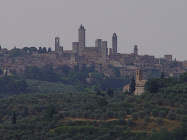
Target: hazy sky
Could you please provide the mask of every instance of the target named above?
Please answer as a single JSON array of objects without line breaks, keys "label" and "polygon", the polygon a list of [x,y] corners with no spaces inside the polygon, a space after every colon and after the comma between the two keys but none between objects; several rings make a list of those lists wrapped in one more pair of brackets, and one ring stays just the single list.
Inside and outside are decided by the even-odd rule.
[{"label": "hazy sky", "polygon": [[107,47],[111,47],[111,41],[112,35],[115,31],[118,36],[118,52],[123,53],[132,53],[134,44],[137,44],[139,48],[139,54],[147,54],[154,55],[157,57],[161,57],[165,54],[171,54],[179,60],[187,60],[187,0],[0,0],[0,43],[2,47],[10,49],[15,46],[21,48],[25,46],[33,46],[40,47],[38,46],[52,47],[54,50],[54,40],[55,36],[59,36],[61,39],[61,45],[66,49],[71,49],[73,41],[78,41],[78,29],[81,23],[86,27],[86,46],[94,46],[96,38],[100,38],[109,42]]}]

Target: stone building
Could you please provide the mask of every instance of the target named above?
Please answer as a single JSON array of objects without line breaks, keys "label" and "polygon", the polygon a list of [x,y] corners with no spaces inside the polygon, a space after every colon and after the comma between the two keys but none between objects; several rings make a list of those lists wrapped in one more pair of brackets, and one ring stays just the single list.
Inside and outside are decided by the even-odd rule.
[{"label": "stone building", "polygon": [[101,58],[101,51],[102,43],[102,39],[97,39],[95,42],[95,46],[98,50],[98,53]]},{"label": "stone building", "polygon": [[101,49],[102,57],[102,64],[106,64],[107,60],[107,41],[102,41],[102,51]]},{"label": "stone building", "polygon": [[144,93],[145,92],[144,88],[145,84],[147,81],[148,80],[144,80],[143,77],[143,71],[140,69],[139,68],[136,72],[136,85],[134,94],[136,95],[140,95]]},{"label": "stone building", "polygon": [[115,32],[112,37],[112,54],[115,54],[113,55],[117,54],[117,34]]},{"label": "stone building", "polygon": [[78,35],[79,47],[79,55],[82,56],[83,54],[83,52],[85,48],[85,42],[86,44],[85,40],[86,30],[84,27],[83,25],[82,27],[82,23],[78,31]]},{"label": "stone building", "polygon": [[[143,71],[141,69],[137,69],[136,72],[136,83],[134,95],[141,95],[145,92],[144,88],[145,84],[147,81],[148,80],[144,80],[143,77]],[[130,90],[130,84],[126,84],[128,85],[125,85],[123,90],[124,92],[127,91],[129,92]]]},{"label": "stone building", "polygon": [[60,39],[61,38],[57,37],[55,39],[55,51],[58,56],[58,57],[62,57],[63,52],[63,48],[64,47],[60,46]]}]

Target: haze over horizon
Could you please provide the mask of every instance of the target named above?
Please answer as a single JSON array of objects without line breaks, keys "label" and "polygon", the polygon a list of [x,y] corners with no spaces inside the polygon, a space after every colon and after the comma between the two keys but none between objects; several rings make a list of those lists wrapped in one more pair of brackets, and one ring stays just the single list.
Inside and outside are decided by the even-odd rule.
[{"label": "haze over horizon", "polygon": [[35,46],[36,47],[42,46],[43,47],[51,47],[54,51],[54,38],[58,35],[61,39],[61,44],[65,50],[70,50],[72,47],[72,42],[78,41],[78,29],[81,23],[86,29],[86,46],[90,47],[95,45],[95,40],[99,38],[108,41],[108,47],[111,48],[112,44],[112,34],[115,32],[118,36],[118,53],[132,53],[134,45],[138,45],[139,53],[141,55],[147,54],[156,56],[157,57],[162,57],[166,54],[172,54],[173,58],[177,58],[177,60],[187,60],[186,51],[187,53],[187,20],[186,16],[187,10],[187,0],[182,0],[178,1],[174,0],[159,0],[155,1],[151,0],[98,0],[91,1],[87,0],[31,0],[33,1],[19,0],[14,1],[6,0],[1,0],[0,11],[1,22],[0,27],[0,45],[4,48],[12,49],[15,46],[19,48]]}]

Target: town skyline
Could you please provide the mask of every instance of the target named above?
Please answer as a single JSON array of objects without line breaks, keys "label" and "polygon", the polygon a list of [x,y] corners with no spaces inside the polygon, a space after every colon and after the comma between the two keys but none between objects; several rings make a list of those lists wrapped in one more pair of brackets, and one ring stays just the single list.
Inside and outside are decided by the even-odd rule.
[{"label": "town skyline", "polygon": [[111,36],[115,31],[118,35],[118,49],[120,53],[130,53],[136,43],[139,47],[139,53],[143,55],[145,54],[154,55],[157,57],[161,57],[165,54],[172,54],[173,58],[177,58],[179,60],[186,60],[186,48],[187,44],[186,40],[187,32],[187,21],[185,17],[186,10],[185,6],[187,3],[186,1],[179,1],[181,2],[170,0],[162,1],[160,0],[152,2],[146,0],[138,1],[132,1],[128,0],[126,1],[120,0],[116,2],[112,0],[104,1],[98,1],[98,0],[89,2],[85,0],[81,0],[77,1],[73,0],[68,1],[60,0],[51,1],[49,0],[32,1],[26,2],[23,0],[19,0],[15,2],[2,1],[0,12],[1,20],[0,33],[0,44],[4,47],[10,49],[16,46],[20,48],[27,46],[34,46],[38,47],[41,46],[52,47],[54,50],[54,45],[53,41],[54,37],[58,35],[61,39],[62,45],[67,49],[71,49],[71,43],[77,40],[77,29],[81,23],[87,28],[86,41],[87,46],[93,46],[96,38],[102,38],[108,41],[109,48],[111,45]]},{"label": "town skyline", "polygon": [[[133,53],[134,46],[138,45],[137,46],[139,47],[137,48],[140,48],[139,51],[140,52],[139,55],[145,55],[150,55],[154,56],[158,58],[163,58],[165,54],[166,55],[175,55],[173,54],[166,53],[162,56],[160,55],[158,56],[154,54],[148,54],[144,53],[144,54],[143,53],[141,54],[142,50],[140,50],[142,47],[137,44],[134,44],[135,45],[131,46],[131,50],[127,52],[124,51],[124,52],[119,51],[121,50],[121,48],[118,44],[118,49],[117,53],[119,53],[128,54]],[[35,47],[39,49],[39,47],[43,47],[50,48],[54,51],[55,50],[54,37],[53,37],[52,41],[53,45],[49,46],[40,46],[42,45],[36,46],[33,45],[29,46],[17,46],[15,45],[11,48],[7,48],[2,46],[2,48],[5,48],[10,50],[16,47],[16,48],[20,48],[21,49],[25,47]],[[77,42],[78,40],[78,39],[71,42],[71,45],[67,46],[64,46],[63,43],[64,43],[63,40],[64,38],[58,35],[56,36],[54,36],[59,38],[62,40],[60,41],[63,48],[67,50],[71,50],[72,49],[72,45],[73,42]],[[95,47],[95,41],[98,39],[103,39],[101,38],[95,38],[95,40],[92,45],[87,45],[87,41],[86,43],[87,37],[87,33],[86,31],[85,38],[85,47]],[[109,40],[105,40],[107,43],[108,48],[112,48],[112,38]],[[112,34],[118,34],[115,32],[111,34],[112,37]],[[84,24],[80,24],[81,26]],[[177,59],[177,60],[179,59],[175,58],[173,59]],[[180,60],[178,61],[182,61],[184,60]],[[186,58],[184,61],[187,60]],[[86,27],[85,30],[87,30]],[[118,41],[119,43],[119,38]]]}]

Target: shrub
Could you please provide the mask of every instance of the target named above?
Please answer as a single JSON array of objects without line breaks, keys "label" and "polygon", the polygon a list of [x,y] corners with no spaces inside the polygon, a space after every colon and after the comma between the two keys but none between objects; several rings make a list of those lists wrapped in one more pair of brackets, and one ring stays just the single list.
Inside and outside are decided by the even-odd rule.
[{"label": "shrub", "polygon": [[156,121],[157,124],[162,125],[163,123],[163,119],[161,118],[157,118]]},{"label": "shrub", "polygon": [[156,108],[154,111],[153,109],[152,116],[154,117],[158,117],[159,116],[159,112]]},{"label": "shrub", "polygon": [[133,113],[132,116],[133,120],[138,120],[138,113]]},{"label": "shrub", "polygon": [[159,113],[159,117],[164,118],[166,117],[166,111],[160,111]]},{"label": "shrub", "polygon": [[168,115],[168,119],[173,120],[177,119],[176,118],[176,114],[173,112],[169,112]]},{"label": "shrub", "polygon": [[151,121],[150,116],[146,116],[144,119],[145,122],[150,122]]},{"label": "shrub", "polygon": [[127,122],[127,125],[131,127],[132,126],[134,125],[133,119],[129,118]]}]

